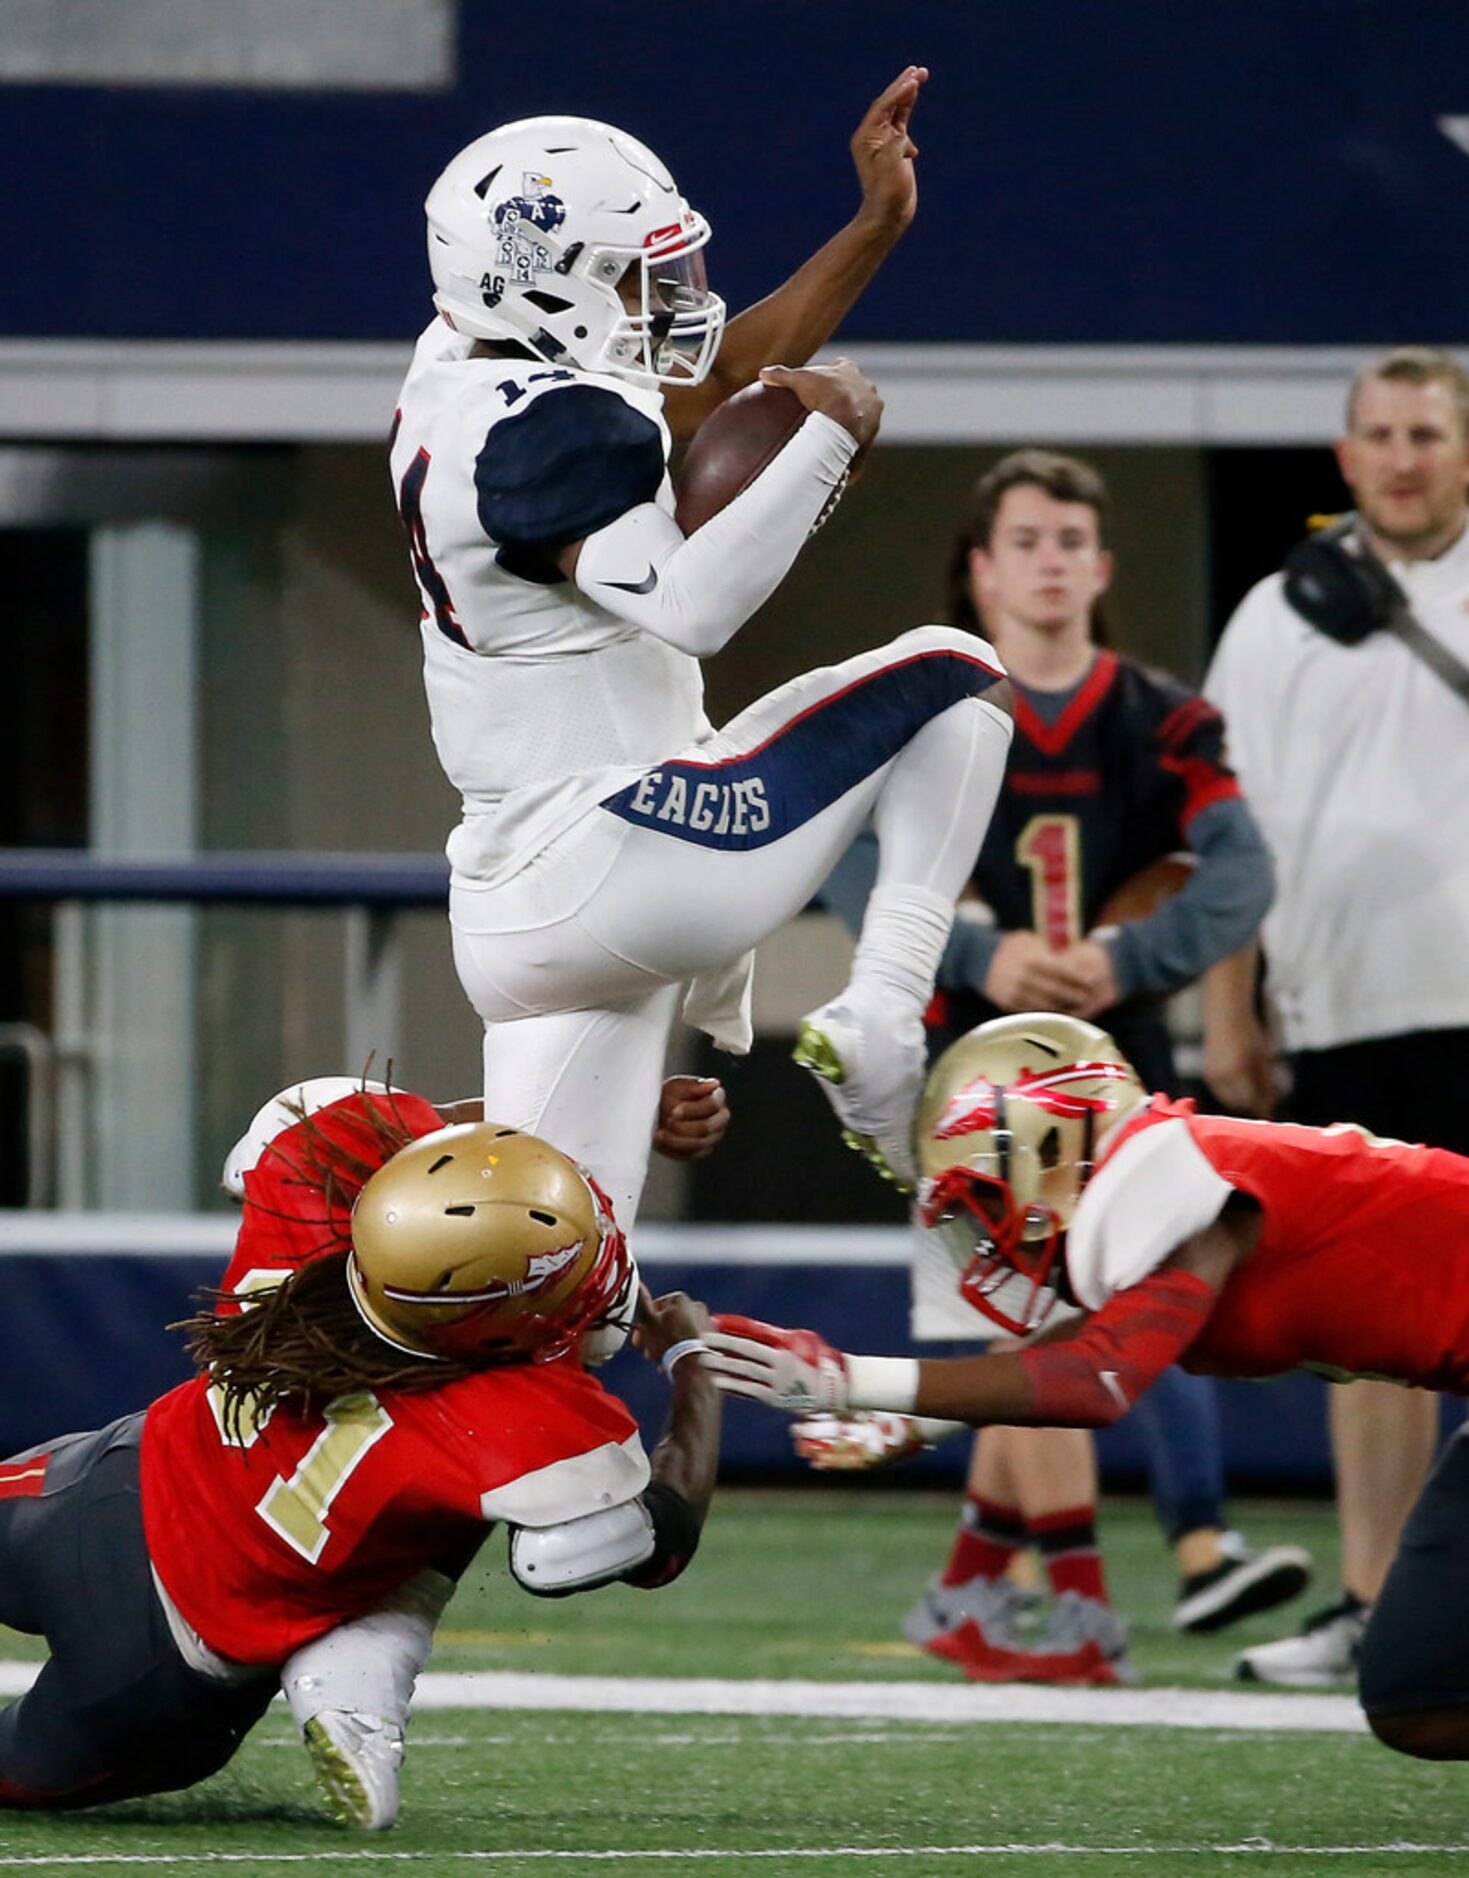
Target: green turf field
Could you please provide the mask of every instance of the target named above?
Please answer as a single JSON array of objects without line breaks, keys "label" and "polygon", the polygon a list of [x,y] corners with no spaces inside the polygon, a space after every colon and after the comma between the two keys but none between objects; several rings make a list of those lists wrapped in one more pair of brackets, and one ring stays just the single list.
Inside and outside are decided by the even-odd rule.
[{"label": "green turf field", "polygon": [[[564,1602],[536,1603],[506,1584],[498,1540],[450,1610],[434,1670],[544,1671],[565,1676],[762,1679],[931,1685],[935,1719],[431,1708],[419,1713],[410,1740],[402,1823],[387,1836],[351,1836],[325,1824],[284,1715],[273,1711],[228,1772],[191,1794],[67,1818],[0,1817],[0,1868],[183,1872],[221,1865],[243,1872],[443,1871],[764,1874],[1088,1873],[1409,1875],[1460,1872],[1469,1853],[1469,1774],[1392,1757],[1365,1736],[1294,1728],[1113,1726],[1102,1694],[1078,1723],[957,1722],[937,1712],[958,1676],[900,1642],[896,1620],[945,1549],[955,1507],[948,1495],[861,1489],[731,1491],[717,1504],[698,1563],[681,1584],[654,1595],[617,1588]],[[1135,1619],[1135,1657],[1147,1683],[1228,1694],[1233,1651],[1280,1628],[1265,1618],[1216,1640],[1181,1641],[1168,1629],[1172,1568],[1142,1505],[1109,1505],[1103,1535],[1116,1598]],[[1335,1533],[1328,1509],[1242,1508],[1252,1540],[1300,1539],[1318,1552],[1330,1596]],[[25,1640],[0,1634],[0,1656],[30,1655]]]}]

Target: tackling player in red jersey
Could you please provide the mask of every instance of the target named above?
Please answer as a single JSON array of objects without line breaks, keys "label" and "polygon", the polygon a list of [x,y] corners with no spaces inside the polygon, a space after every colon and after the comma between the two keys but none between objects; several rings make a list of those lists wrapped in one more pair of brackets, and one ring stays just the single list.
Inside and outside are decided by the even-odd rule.
[{"label": "tackling player in red jersey", "polygon": [[[1121,1417],[1171,1362],[1218,1375],[1258,1377],[1306,1366],[1338,1379],[1365,1374],[1469,1396],[1469,1158],[1374,1137],[1348,1123],[1327,1129],[1199,1116],[1191,1103],[1147,1098],[1133,1070],[1106,1034],[1075,1018],[1027,1015],[985,1023],[951,1048],[933,1069],[916,1116],[920,1217],[951,1244],[967,1301],[1013,1334],[1041,1333],[1024,1347],[944,1361],[847,1356],[810,1331],[788,1331],[738,1318],[717,1319],[704,1362],[724,1389],[818,1418],[805,1435],[807,1446],[859,1438],[838,1419],[864,1410],[915,1418],[915,1434],[931,1436],[954,1424],[1105,1426]],[[1362,1647],[1361,1698],[1374,1731],[1391,1747],[1429,1758],[1469,1758],[1469,1439],[1455,1439],[1417,1506]]]},{"label": "tackling player in red jersey", "polygon": [[[689,1299],[642,1300],[638,1340],[671,1374],[674,1404],[651,1470],[631,1415],[583,1367],[625,1338],[637,1305],[636,1269],[596,1182],[546,1142],[488,1123],[450,1125],[420,1098],[348,1084],[315,1084],[263,1111],[226,1171],[244,1189],[245,1219],[220,1305],[188,1323],[198,1374],[144,1411],[95,1434],[67,1437],[0,1466],[0,1621],[47,1638],[52,1653],[30,1692],[0,1715],[0,1806],[70,1808],[190,1785],[224,1765],[274,1695],[283,1662],[350,1620],[407,1618],[427,1637],[454,1580],[495,1522],[509,1526],[511,1573],[528,1590],[555,1596],[618,1580],[651,1588],[672,1580],[692,1556],[713,1482],[718,1440],[718,1393],[683,1356],[708,1315]],[[382,1744],[395,1777],[402,1733]]]}]

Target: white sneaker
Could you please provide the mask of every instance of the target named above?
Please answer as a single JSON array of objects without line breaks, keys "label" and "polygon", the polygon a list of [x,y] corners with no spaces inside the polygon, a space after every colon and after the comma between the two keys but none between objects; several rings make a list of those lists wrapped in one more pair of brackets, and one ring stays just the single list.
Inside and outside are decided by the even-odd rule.
[{"label": "white sneaker", "polygon": [[303,1738],[331,1814],[338,1823],[368,1830],[381,1830],[393,1825],[399,1811],[399,1776],[404,1754],[403,1731],[394,1723],[360,1711],[330,1709],[319,1712],[304,1724]]},{"label": "white sneaker", "polygon": [[1019,1647],[1021,1619],[1031,1610],[1037,1600],[1007,1577],[989,1578],[979,1576],[948,1586],[935,1576],[902,1621],[902,1633],[908,1642],[923,1649],[938,1637],[958,1628],[967,1619],[975,1621],[993,1644],[1006,1647]]},{"label": "white sneaker", "polygon": [[793,1060],[817,1077],[842,1124],[846,1143],[864,1154],[884,1176],[908,1191],[917,1183],[912,1139],[914,1113],[925,1075],[926,1049],[921,1013],[900,1008],[896,997],[884,997],[881,988],[864,983],[807,1015],[801,1025]]},{"label": "white sneaker", "polygon": [[1322,1688],[1351,1683],[1356,1679],[1358,1651],[1371,1609],[1349,1592],[1338,1603],[1309,1618],[1300,1634],[1243,1651],[1235,1663],[1236,1678],[1299,1688]]}]

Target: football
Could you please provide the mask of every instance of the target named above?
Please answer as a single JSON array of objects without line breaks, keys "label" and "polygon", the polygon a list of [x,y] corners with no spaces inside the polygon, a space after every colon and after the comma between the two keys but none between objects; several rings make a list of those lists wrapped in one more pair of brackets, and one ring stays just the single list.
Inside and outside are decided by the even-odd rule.
[{"label": "football", "polygon": [[1133,874],[1110,895],[1099,912],[1093,930],[1145,918],[1167,899],[1179,891],[1191,876],[1196,865],[1196,858],[1187,852],[1164,856]]},{"label": "football", "polygon": [[683,534],[690,535],[717,514],[759,474],[802,424],[808,411],[791,389],[755,382],[719,405],[698,429],[690,443],[676,481],[675,519]]}]

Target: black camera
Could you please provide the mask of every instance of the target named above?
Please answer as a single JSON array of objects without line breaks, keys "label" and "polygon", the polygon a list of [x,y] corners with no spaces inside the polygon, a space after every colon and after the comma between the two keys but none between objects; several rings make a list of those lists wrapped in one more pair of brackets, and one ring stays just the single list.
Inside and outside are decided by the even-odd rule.
[{"label": "black camera", "polygon": [[1389,627],[1408,605],[1404,592],[1364,539],[1354,514],[1349,514],[1308,536],[1287,554],[1283,563],[1285,596],[1293,608],[1311,625],[1340,644],[1357,645],[1375,632]]}]

